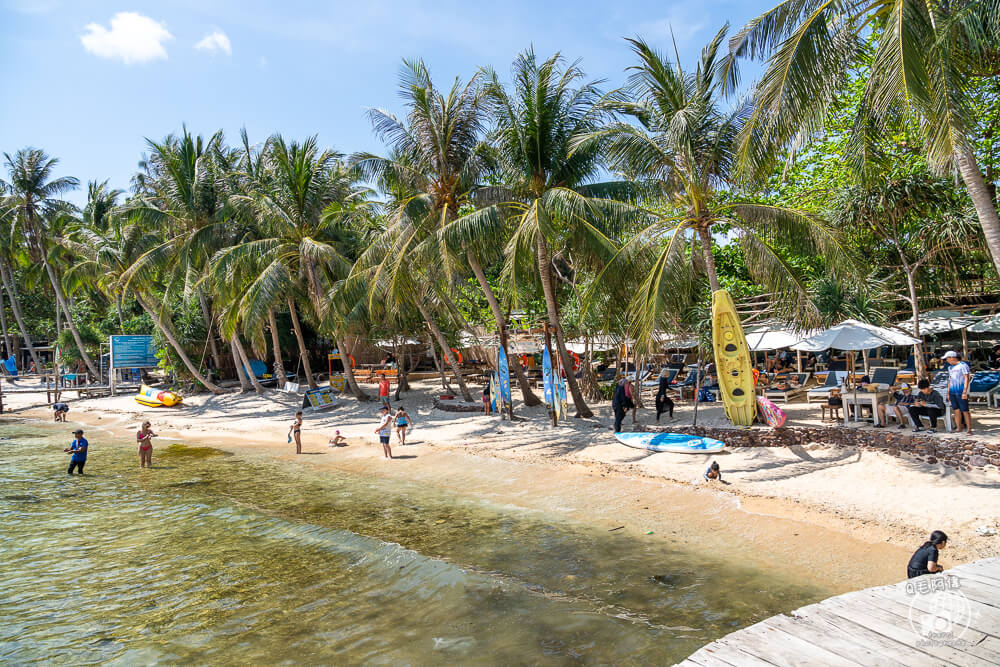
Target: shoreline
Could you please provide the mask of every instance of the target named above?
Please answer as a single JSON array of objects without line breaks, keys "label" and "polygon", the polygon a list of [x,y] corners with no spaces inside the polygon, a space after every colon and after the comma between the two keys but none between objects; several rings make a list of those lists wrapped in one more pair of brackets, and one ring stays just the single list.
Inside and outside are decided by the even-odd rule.
[{"label": "shoreline", "polygon": [[[814,445],[801,448],[739,448],[718,457],[650,453],[618,445],[600,419],[578,420],[551,430],[536,417],[514,424],[476,414],[435,411],[427,386],[416,386],[402,402],[417,424],[404,449],[394,445],[394,454],[409,457],[385,462],[373,439],[375,402],[359,403],[349,398],[331,412],[305,415],[302,456],[296,456],[286,443],[286,432],[301,396],[274,393],[191,397],[181,409],[142,408],[129,396],[71,401],[70,421],[120,437],[131,437],[141,419],[150,419],[160,434],[159,447],[167,440],[191,441],[230,451],[248,450],[285,461],[303,463],[321,473],[347,472],[425,483],[496,502],[549,511],[608,530],[617,528],[645,539],[667,539],[687,548],[732,554],[757,567],[778,568],[834,593],[899,581],[911,552],[932,528],[942,528],[952,536],[946,567],[997,554],[997,538],[976,536],[973,525],[999,521],[1000,503],[995,502],[1000,476],[993,471],[958,472],[877,452]],[[918,510],[935,495],[980,507],[972,517],[965,506],[944,507],[922,527],[909,513],[878,511],[878,505],[908,502]],[[717,457],[730,484],[723,486],[694,483],[710,459]],[[9,415],[52,421],[49,408],[27,402]],[[329,448],[325,442],[337,428],[348,438],[349,447]],[[872,503],[871,475],[884,482],[883,503]],[[992,506],[978,501],[992,494]],[[522,416],[532,410],[518,406]],[[922,486],[912,482],[927,477]]]}]

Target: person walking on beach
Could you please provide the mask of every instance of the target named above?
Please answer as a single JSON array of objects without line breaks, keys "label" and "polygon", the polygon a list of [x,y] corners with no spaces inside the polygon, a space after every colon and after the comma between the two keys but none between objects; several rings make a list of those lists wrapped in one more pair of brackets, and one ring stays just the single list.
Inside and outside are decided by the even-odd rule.
[{"label": "person walking on beach", "polygon": [[402,406],[399,406],[395,416],[396,433],[398,442],[401,446],[405,446],[406,433],[409,426],[412,425],[412,420],[408,414]]},{"label": "person walking on beach", "polygon": [[69,410],[69,406],[65,402],[59,401],[53,404],[54,416],[54,422],[66,422],[66,416]]},{"label": "person walking on beach", "polygon": [[302,453],[301,442],[301,431],[303,420],[303,413],[301,410],[296,412],[295,419],[290,427],[288,437],[289,444],[294,440],[297,455]]},{"label": "person walking on beach", "polygon": [[669,369],[664,367],[659,374],[657,394],[655,398],[656,420],[658,423],[661,415],[664,411],[668,412],[668,417],[673,420],[674,403],[671,398],[667,396],[667,391],[669,387],[671,374]]},{"label": "person walking on beach", "polygon": [[392,418],[388,406],[383,405],[380,409],[380,422],[375,432],[379,437],[380,442],[383,447],[384,454],[386,459],[392,459],[392,455],[390,443],[391,429]]},{"label": "person walking on beach", "polygon": [[[918,381],[918,394],[913,404],[908,407],[909,413],[915,425],[913,432],[924,432],[935,433],[938,418],[944,413],[945,407],[944,401],[938,392],[930,387],[930,382],[925,378]],[[923,429],[920,416],[928,416],[931,428]]]},{"label": "person walking on beach", "polygon": [[931,534],[928,540],[915,551],[907,566],[907,578],[913,578],[928,574],[941,572],[945,569],[938,563],[939,550],[947,546],[948,537],[943,531],[935,530]]},{"label": "person walking on beach", "polygon": [[615,390],[612,402],[612,408],[615,416],[614,429],[615,432],[621,432],[622,424],[627,411],[633,404],[626,390],[627,380],[623,379],[619,381]]},{"label": "person walking on beach", "polygon": [[955,432],[962,430],[963,419],[966,426],[966,434],[972,436],[971,417],[968,398],[971,376],[969,365],[963,361],[961,355],[954,351],[947,351],[942,358],[948,364],[949,380],[949,400],[955,419]]},{"label": "person walking on beach", "polygon": [[136,434],[140,459],[140,468],[151,468],[152,442],[152,438],[157,435],[151,429],[151,423],[145,420]]},{"label": "person walking on beach", "polygon": [[87,458],[89,443],[84,437],[84,433],[82,429],[77,429],[74,433],[74,439],[70,447],[64,450],[64,452],[72,454],[68,474],[72,475],[75,468],[79,475],[83,475],[83,471]]},{"label": "person walking on beach", "polygon": [[390,406],[389,398],[390,388],[390,383],[387,376],[383,375],[380,380],[378,388],[379,394],[379,399],[382,405],[388,409]]}]

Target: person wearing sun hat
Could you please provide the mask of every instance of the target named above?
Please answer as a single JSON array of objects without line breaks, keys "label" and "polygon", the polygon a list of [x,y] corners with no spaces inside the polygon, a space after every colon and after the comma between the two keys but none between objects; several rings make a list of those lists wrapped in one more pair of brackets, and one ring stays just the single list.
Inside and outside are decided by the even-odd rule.
[{"label": "person wearing sun hat", "polygon": [[[906,425],[906,416],[909,406],[913,405],[916,397],[913,395],[911,386],[905,382],[900,384],[898,389],[893,395],[894,401],[892,407],[899,423],[898,428],[903,429]],[[878,406],[881,424],[888,425],[888,421],[886,417],[887,410],[886,405],[880,403]]]},{"label": "person wearing sun hat", "polygon": [[968,399],[971,380],[971,372],[968,364],[962,360],[961,355],[953,350],[949,350],[941,358],[948,364],[949,380],[949,388],[948,392],[950,404],[955,416],[955,431],[961,431],[964,420],[967,435],[972,435],[971,422],[971,417]]}]

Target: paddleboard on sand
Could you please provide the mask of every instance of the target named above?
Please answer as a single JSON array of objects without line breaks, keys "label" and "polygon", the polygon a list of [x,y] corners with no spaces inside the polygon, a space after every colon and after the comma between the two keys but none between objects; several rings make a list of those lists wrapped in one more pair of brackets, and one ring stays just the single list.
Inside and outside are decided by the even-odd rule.
[{"label": "paddleboard on sand", "polygon": [[763,396],[758,396],[757,399],[759,410],[766,423],[773,428],[779,428],[785,423],[786,415],[778,406],[768,399]]},{"label": "paddleboard on sand", "polygon": [[712,453],[721,451],[724,447],[724,442],[715,439],[674,433],[619,432],[615,434],[615,438],[623,444],[635,448],[658,452],[693,453]]},{"label": "paddleboard on sand", "polygon": [[712,317],[713,347],[721,396],[727,416],[734,425],[749,427],[753,422],[757,406],[753,398],[755,394],[749,350],[737,311],[728,292],[724,290],[713,292]]}]

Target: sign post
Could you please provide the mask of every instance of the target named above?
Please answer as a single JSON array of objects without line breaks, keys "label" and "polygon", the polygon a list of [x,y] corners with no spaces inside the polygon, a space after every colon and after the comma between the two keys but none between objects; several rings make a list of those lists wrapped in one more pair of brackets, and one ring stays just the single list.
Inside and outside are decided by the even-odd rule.
[{"label": "sign post", "polygon": [[153,335],[111,335],[110,339],[109,366],[109,383],[112,395],[116,395],[117,383],[117,368],[153,368],[158,366],[159,361],[156,356]]}]

